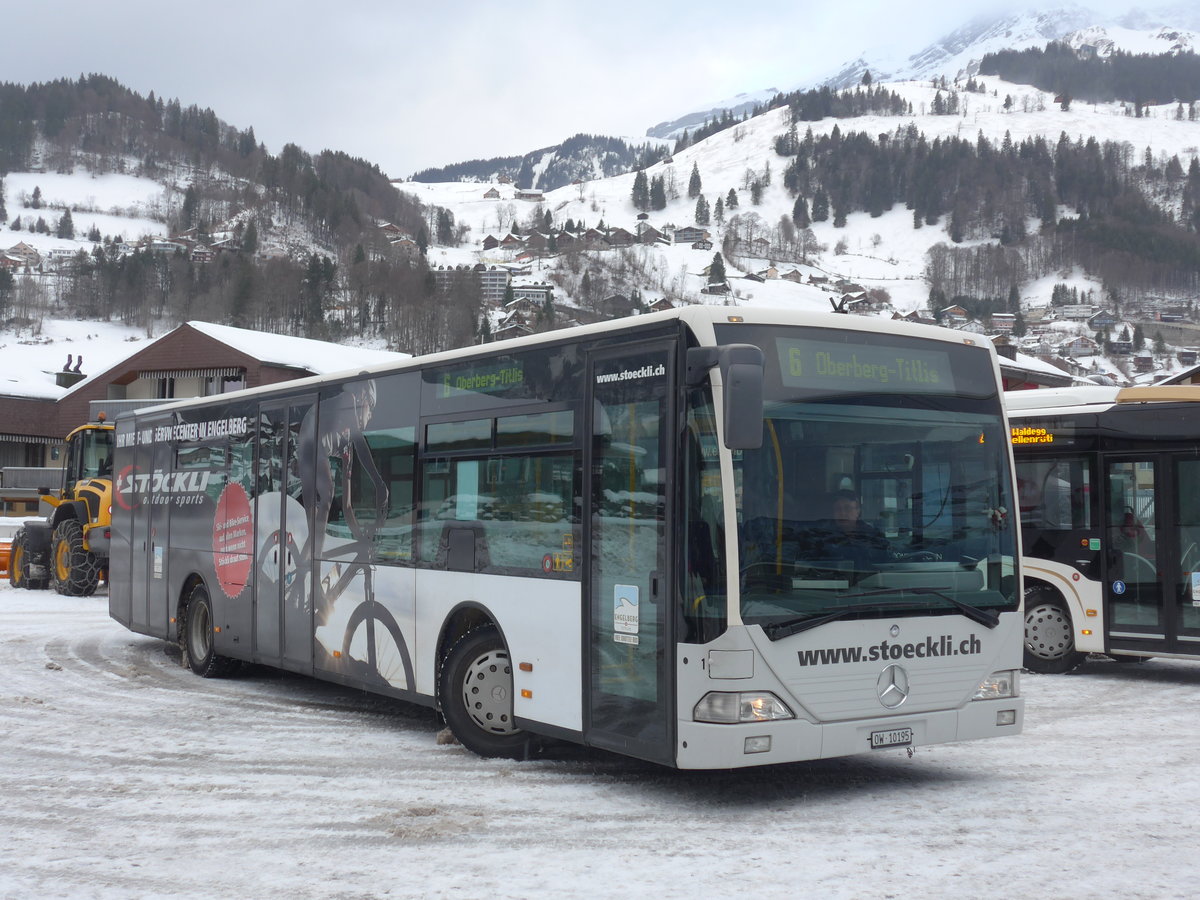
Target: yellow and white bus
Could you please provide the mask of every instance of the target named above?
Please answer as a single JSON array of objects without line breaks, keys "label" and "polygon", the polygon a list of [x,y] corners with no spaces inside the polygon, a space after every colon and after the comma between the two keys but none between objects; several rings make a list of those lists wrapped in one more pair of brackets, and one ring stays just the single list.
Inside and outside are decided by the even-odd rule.
[{"label": "yellow and white bus", "polygon": [[1016,465],[1024,552],[1026,636],[1025,666],[1034,672],[1054,673],[1072,670],[1089,653],[1107,654],[1120,661],[1135,662],[1158,656],[1200,659],[1200,386],[1080,387],[1007,393]]}]

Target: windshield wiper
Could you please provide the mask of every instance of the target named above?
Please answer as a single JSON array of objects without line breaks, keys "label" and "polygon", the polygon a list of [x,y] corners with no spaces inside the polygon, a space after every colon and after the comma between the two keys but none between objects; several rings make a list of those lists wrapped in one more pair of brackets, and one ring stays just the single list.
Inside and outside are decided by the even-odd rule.
[{"label": "windshield wiper", "polygon": [[[908,606],[908,600],[898,600],[890,603],[877,603],[857,604],[841,607],[816,617],[793,619],[764,626],[764,631],[770,640],[775,641],[860,612],[878,611],[886,608]],[[933,595],[945,600],[969,618],[991,629],[999,625],[999,615],[993,610],[987,610],[967,604],[938,589],[926,587],[912,588],[889,588],[844,595],[838,599],[857,599],[905,592],[909,593]]]}]

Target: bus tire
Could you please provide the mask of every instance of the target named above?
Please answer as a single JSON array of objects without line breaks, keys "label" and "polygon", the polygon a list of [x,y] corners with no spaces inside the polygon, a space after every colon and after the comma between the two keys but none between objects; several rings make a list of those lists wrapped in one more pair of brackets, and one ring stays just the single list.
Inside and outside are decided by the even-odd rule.
[{"label": "bus tire", "polygon": [[528,758],[532,745],[531,736],[513,724],[513,683],[511,660],[499,632],[494,626],[486,626],[467,632],[447,653],[439,675],[439,703],[448,727],[461,744],[469,750],[483,757]]},{"label": "bus tire", "polygon": [[84,547],[83,527],[79,521],[73,518],[62,521],[54,530],[51,548],[50,570],[54,588],[58,593],[70,596],[89,596],[95,593],[98,585],[101,566],[100,562],[93,553]]},{"label": "bus tire", "polygon": [[15,534],[11,545],[9,565],[9,578],[10,584],[14,589],[44,590],[48,585],[48,578],[44,576],[35,576],[31,575],[33,564],[33,551],[31,547],[27,531],[23,527]]},{"label": "bus tire", "polygon": [[206,678],[219,677],[230,674],[238,668],[239,661],[216,654],[213,636],[214,625],[211,601],[207,589],[203,583],[197,583],[191,591],[186,606],[181,631],[181,640],[188,665],[196,674]]},{"label": "bus tire", "polygon": [[1060,674],[1071,671],[1081,663],[1086,655],[1075,650],[1072,621],[1067,606],[1059,594],[1047,585],[1031,585],[1024,589],[1025,616],[1024,665],[1029,671],[1042,674]]}]

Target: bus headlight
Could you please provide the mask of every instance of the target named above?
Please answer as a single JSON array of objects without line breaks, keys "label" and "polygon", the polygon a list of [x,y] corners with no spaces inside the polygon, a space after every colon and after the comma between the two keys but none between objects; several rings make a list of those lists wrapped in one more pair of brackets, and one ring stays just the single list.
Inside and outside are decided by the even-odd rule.
[{"label": "bus headlight", "polygon": [[1018,696],[1018,670],[1003,670],[994,672],[983,680],[980,684],[972,699],[977,700],[988,700],[1009,698]]},{"label": "bus headlight", "polygon": [[759,722],[794,718],[794,714],[777,696],[770,692],[709,692],[696,705],[693,712],[694,721],[724,724],[732,724],[748,722]]}]

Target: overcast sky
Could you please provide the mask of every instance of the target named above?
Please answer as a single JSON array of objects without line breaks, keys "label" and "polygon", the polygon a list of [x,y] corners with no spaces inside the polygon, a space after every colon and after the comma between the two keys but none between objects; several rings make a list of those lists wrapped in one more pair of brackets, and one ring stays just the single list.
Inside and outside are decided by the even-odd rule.
[{"label": "overcast sky", "polygon": [[[649,126],[749,91],[793,88],[830,74],[867,50],[890,47],[913,53],[979,14],[997,10],[996,0],[720,0],[599,0],[511,0],[507,3],[460,0],[376,0],[166,3],[146,0],[38,0],[0,4],[0,80],[25,84],[88,73],[107,74],[137,92],[212,108],[219,118],[238,128],[251,127],[272,153],[291,141],[314,153],[330,147],[374,162],[395,179],[422,169],[475,158],[522,154],[582,132],[640,138]],[[1128,0],[1100,0],[1086,5],[1101,9],[1128,6]]]}]

